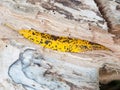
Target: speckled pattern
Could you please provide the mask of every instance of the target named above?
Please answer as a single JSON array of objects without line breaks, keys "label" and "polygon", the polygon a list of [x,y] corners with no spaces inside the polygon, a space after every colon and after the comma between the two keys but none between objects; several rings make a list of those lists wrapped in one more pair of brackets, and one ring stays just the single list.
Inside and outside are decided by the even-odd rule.
[{"label": "speckled pattern", "polygon": [[96,43],[94,43],[84,40],[82,40],[74,38],[64,37],[60,37],[52,35],[50,35],[46,33],[41,33],[35,30],[19,30],[19,33],[25,37],[26,38],[33,42],[42,46],[46,48],[48,48],[59,51],[64,52],[82,52],[94,50],[108,50],[107,48],[103,46]]}]

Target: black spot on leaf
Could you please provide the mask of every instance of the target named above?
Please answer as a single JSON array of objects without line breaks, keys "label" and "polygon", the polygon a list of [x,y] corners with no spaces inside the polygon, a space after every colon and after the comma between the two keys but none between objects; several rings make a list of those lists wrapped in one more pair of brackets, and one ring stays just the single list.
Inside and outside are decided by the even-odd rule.
[{"label": "black spot on leaf", "polygon": [[48,40],[47,40],[46,39],[45,44],[48,44],[52,42]]}]

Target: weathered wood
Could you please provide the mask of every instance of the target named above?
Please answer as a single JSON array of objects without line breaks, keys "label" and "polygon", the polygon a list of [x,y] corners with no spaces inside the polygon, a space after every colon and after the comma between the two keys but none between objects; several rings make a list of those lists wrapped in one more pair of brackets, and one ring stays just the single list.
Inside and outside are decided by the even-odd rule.
[{"label": "weathered wood", "polygon": [[[116,36],[114,38],[114,42],[120,45],[120,7],[119,9],[120,5],[120,0],[95,0],[99,8],[99,9],[103,16],[106,20],[108,24],[109,30],[109,32],[115,34]],[[100,79],[101,83],[107,83],[113,80],[120,80],[120,76],[119,78],[120,75],[118,71],[114,70],[109,70],[105,68],[104,68],[100,70]]]},{"label": "weathered wood", "polygon": [[[35,52],[35,50],[28,47],[27,48],[27,49],[24,48],[23,50],[10,45],[9,42],[6,41],[6,42],[1,41],[0,44],[1,48],[0,49],[0,58],[1,62],[0,64],[1,68],[0,73],[0,77],[2,77],[3,81],[0,81],[0,85],[3,87],[0,87],[1,90],[7,90],[8,88],[11,90],[15,90],[15,88],[19,88],[17,89],[24,90],[20,85],[23,85],[27,90],[34,90],[31,88],[34,88],[36,90],[50,90],[54,88],[56,88],[55,90],[78,90],[82,89],[83,90],[98,90],[98,71],[96,68],[92,68],[79,66],[62,61],[58,60],[57,59],[56,57],[52,58],[48,56],[49,57],[45,57],[44,54],[36,50]],[[14,83],[9,79],[11,78],[15,83]],[[7,77],[9,76],[10,78]],[[16,84],[21,84],[19,85]],[[20,52],[21,50],[21,54]]]},{"label": "weathered wood", "polygon": [[102,12],[102,13],[104,17],[107,21],[108,25],[110,29],[110,32],[116,34],[116,35],[120,35],[120,1],[118,0],[94,0],[97,2],[101,12]]},{"label": "weathered wood", "polygon": [[[58,90],[78,90],[82,89],[87,90],[98,90],[98,70],[94,68],[88,68],[72,65],[74,64],[67,63],[63,61],[56,60],[55,58],[43,57],[40,53],[40,52],[35,51],[31,49],[27,49],[22,53],[20,53],[20,56],[18,60],[13,63],[10,67],[8,72],[11,78],[17,83],[19,83],[25,86],[25,88],[27,87],[31,88],[35,88],[35,90],[53,90],[51,89]],[[16,76],[16,74],[20,75],[20,77]],[[29,89],[28,89],[26,90],[31,90]],[[77,89],[74,89],[75,88]]]},{"label": "weathered wood", "polygon": [[[107,27],[106,22],[103,18],[93,0],[83,0],[79,1],[69,0],[55,0],[53,3],[53,0],[0,0],[0,40],[1,38],[0,45],[0,57],[0,61],[5,63],[1,63],[2,68],[0,72],[5,72],[0,75],[2,77],[5,75],[4,79],[0,83],[5,89],[2,90],[8,90],[10,84],[12,89],[13,90],[17,87],[22,88],[24,90],[25,89],[18,85],[16,83],[19,83],[23,85],[27,90],[31,90],[34,86],[36,90],[44,88],[40,85],[43,85],[47,89],[43,82],[31,80],[33,79],[37,80],[36,75],[40,74],[41,76],[37,78],[42,77],[46,69],[49,65],[45,64],[49,63],[55,68],[48,70],[51,73],[46,72],[50,79],[57,79],[59,83],[62,83],[68,87],[63,87],[69,90],[80,90],[82,87],[82,90],[98,90],[98,71],[100,67],[103,70],[120,72],[120,45],[114,42],[114,35],[107,32]],[[101,44],[112,50],[110,51],[96,51],[80,53],[72,53],[66,52],[68,53],[59,52],[44,48],[40,46],[34,44],[25,39],[16,32],[20,29],[30,29],[33,28],[41,32],[47,33],[58,36],[65,36],[83,39],[86,40]],[[23,66],[28,64],[21,63],[24,59],[20,57],[18,56],[25,47],[31,47],[36,49],[39,54],[37,54],[39,59],[38,61],[43,61],[39,65],[39,62],[35,63],[35,58],[32,58],[31,64],[26,68]],[[78,74],[83,74],[83,76],[75,75],[70,71],[77,67],[76,71],[80,70]],[[32,54],[28,57],[26,54],[24,58],[29,58],[27,63],[31,61],[29,59],[35,54]],[[12,26],[16,30],[13,30],[5,26],[5,24]],[[100,78],[101,82],[105,80],[108,81],[108,77],[106,80],[100,73],[101,77]],[[11,82],[6,81],[8,85],[2,84],[5,79],[7,79]],[[20,74],[20,76],[24,76],[21,78],[17,78],[15,73]],[[15,83],[12,82],[9,77],[10,75],[13,81],[17,82]],[[39,72],[34,72],[38,69],[42,70]],[[63,73],[64,78],[58,74]],[[33,77],[29,74],[31,70]],[[80,84],[76,81],[80,79]],[[9,63],[5,64],[6,61],[9,61]],[[7,70],[9,72],[9,76],[8,76]],[[25,86],[27,85],[31,87],[31,88]],[[10,70],[8,69],[11,64]],[[29,83],[24,80],[30,81]],[[73,78],[67,78],[71,76]],[[18,62],[15,60],[19,59]],[[14,84],[17,86],[15,88]],[[66,73],[64,70],[65,67]],[[25,53],[21,53],[22,55]],[[48,61],[53,60],[55,61]],[[84,71],[81,70],[84,69]],[[94,76],[91,75],[94,74]],[[55,89],[58,90],[60,89]]]},{"label": "weathered wood", "polygon": [[[31,42],[27,41],[16,32],[18,30],[24,28],[33,28],[38,30],[42,32],[46,32],[54,35],[63,36],[67,36],[70,34],[75,37],[77,35],[75,35],[71,33],[75,31],[74,30],[78,31],[76,33],[80,31],[81,29],[85,35],[85,31],[88,27],[88,23],[82,23],[79,26],[77,21],[69,21],[63,18],[62,19],[63,20],[59,20],[60,18],[55,17],[50,15],[46,13],[42,13],[42,14],[38,13],[39,9],[39,8],[32,6],[34,5],[29,6],[30,4],[29,5],[25,5],[21,3],[20,4],[12,2],[8,1],[10,2],[2,2],[0,7],[1,11],[0,13],[1,19],[0,24],[1,22],[0,28],[1,26],[0,35],[1,33],[0,39],[1,37],[1,48],[0,59],[3,65],[6,65],[2,67],[1,66],[2,70],[0,72],[6,72],[0,75],[3,77],[3,75],[6,75],[3,80],[7,78],[10,82],[3,83],[1,80],[0,84],[3,86],[0,89],[4,88],[4,90],[8,90],[8,88],[14,90],[17,88],[22,90],[26,89],[29,90],[33,90],[32,87],[36,90],[42,89],[45,90],[55,89],[56,90],[81,90],[79,89],[86,90],[96,90],[99,88],[98,81],[98,68],[96,68],[86,65],[88,67],[83,66],[79,66],[80,65],[78,62],[78,66],[75,66],[76,65],[78,61],[72,64],[70,64],[73,59],[74,61],[73,57],[72,60],[67,59],[69,56],[66,57],[67,53],[62,53],[54,52],[50,54],[51,50],[46,51],[47,49],[44,50],[42,47],[38,47],[37,45],[31,44]],[[28,68],[24,68],[24,65],[28,65],[20,63],[24,60],[22,56],[18,57],[20,51],[26,46],[30,46],[39,49],[42,55],[38,54],[43,57],[45,57],[42,59],[40,57],[38,57],[40,62],[42,61],[42,63],[40,64],[39,62],[37,63],[32,62],[30,66]],[[16,31],[12,30],[3,25],[6,24],[11,25],[15,27]],[[53,68],[49,70],[45,69],[47,68],[47,63],[51,63],[50,64]],[[24,57],[26,58],[30,56],[31,55],[25,55]],[[10,63],[6,64],[5,63],[8,59]],[[36,65],[43,65],[41,66],[43,67],[36,67]],[[28,73],[33,73],[32,77],[28,75],[30,74]],[[17,85],[17,83],[24,86],[24,88],[21,87],[22,86]],[[38,12],[33,10],[37,8]],[[67,58],[62,58],[60,57],[64,56]],[[34,72],[38,69],[39,72]],[[32,80],[32,78],[36,78],[35,80]],[[40,73],[40,77],[35,77],[38,76]],[[15,83],[11,82],[12,79]],[[73,22],[77,24],[75,26]],[[84,25],[84,27],[81,27],[81,25]],[[47,56],[48,53],[51,56]],[[34,60],[36,58],[32,58],[34,62]],[[80,58],[84,60],[86,58]],[[40,79],[41,78],[46,79],[44,80]],[[50,60],[51,58],[52,62],[48,60]],[[12,86],[10,88],[9,85],[10,85]],[[40,80],[42,80],[42,82],[40,82]],[[15,60],[20,59],[17,61]],[[6,83],[8,86],[5,85]],[[86,29],[83,28],[85,27]],[[65,32],[67,33],[62,33]],[[87,32],[90,33],[92,32]],[[53,56],[55,57],[50,57]],[[64,60],[66,61],[61,61]],[[51,72],[50,74],[48,73]],[[16,86],[13,85],[15,84]]]}]

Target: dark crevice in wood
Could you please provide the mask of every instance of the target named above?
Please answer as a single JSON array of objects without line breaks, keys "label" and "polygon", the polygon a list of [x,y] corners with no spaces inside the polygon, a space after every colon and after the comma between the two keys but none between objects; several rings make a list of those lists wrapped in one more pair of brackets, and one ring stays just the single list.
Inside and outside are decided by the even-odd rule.
[{"label": "dark crevice in wood", "polygon": [[[118,29],[117,31],[115,27],[113,27],[112,23],[109,19],[107,15],[105,9],[104,11],[105,8],[99,0],[94,0],[96,4],[97,5],[100,12],[103,17],[107,23],[108,28],[108,32],[115,35],[115,37],[113,37],[114,41],[116,44],[120,44],[120,31]],[[119,9],[119,7],[116,8]],[[117,3],[118,3],[118,2],[117,1]],[[119,27],[118,26],[118,28],[119,28]]]},{"label": "dark crevice in wood", "polygon": [[104,9],[104,5],[103,7],[101,3],[99,0],[94,0],[96,4],[97,5],[100,12],[102,16],[105,20],[107,23],[108,28],[108,32],[110,32],[111,34],[112,28],[111,21],[109,19],[106,15],[106,12],[102,9]]},{"label": "dark crevice in wood", "polygon": [[101,84],[100,82],[100,90],[120,90],[120,80],[114,80],[109,83],[107,84]]}]

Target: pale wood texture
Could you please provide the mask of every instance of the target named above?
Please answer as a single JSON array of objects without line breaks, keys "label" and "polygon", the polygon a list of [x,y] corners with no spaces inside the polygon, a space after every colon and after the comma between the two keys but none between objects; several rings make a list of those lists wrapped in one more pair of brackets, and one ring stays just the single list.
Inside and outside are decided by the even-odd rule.
[{"label": "pale wood texture", "polygon": [[[106,20],[108,24],[109,30],[109,32],[115,34],[113,35],[117,35],[112,39],[114,39],[114,43],[118,43],[116,44],[120,45],[120,0],[95,0],[99,8],[99,9],[103,16]],[[120,76],[119,72],[114,70],[110,72],[104,68],[105,69],[101,69],[100,72],[100,81],[103,83],[107,83],[111,81],[112,80],[120,80]]]},{"label": "pale wood texture", "polygon": [[[108,70],[106,71],[112,72],[116,71],[119,75],[120,67],[120,44],[116,43],[115,43],[114,39],[115,35],[108,33],[107,28],[106,22],[100,13],[94,1],[92,0],[79,0],[77,3],[76,1],[72,2],[74,0],[55,0],[55,3],[51,0],[26,0],[28,1],[22,0],[1,0],[0,3],[0,45],[0,54],[1,58],[0,61],[3,62],[0,66],[2,67],[0,72],[5,72],[1,74],[0,73],[0,77],[3,77],[3,81],[0,82],[2,86],[6,88],[2,90],[7,90],[8,87],[2,84],[6,78],[11,81],[6,83],[12,85],[11,90],[15,90],[14,89],[12,89],[17,87],[22,88],[21,86],[17,86],[15,82],[16,87],[14,87],[13,83],[10,79],[7,72],[10,65],[18,59],[20,58],[19,55],[26,47],[31,48],[35,48],[43,58],[41,59],[45,59],[45,63],[51,63],[48,60],[50,59],[57,60],[61,62],[68,63],[74,66],[75,65],[78,69],[82,68],[86,69],[84,71],[80,71],[80,74],[85,74],[81,77],[83,77],[84,83],[83,84],[81,79],[80,85],[77,85],[79,83],[70,84],[68,90],[80,90],[81,87],[82,89],[83,90],[97,90],[99,85],[98,84],[98,70],[101,68],[102,73],[104,73],[103,70]],[[33,28],[41,32],[43,32],[51,34],[58,36],[66,36],[83,39],[86,40],[101,44],[112,50],[110,51],[92,51],[81,53],[68,53],[59,52],[44,48],[38,45],[36,45],[30,42],[21,36],[16,32],[20,29],[30,29]],[[105,78],[100,73],[100,81],[102,82],[106,81],[107,82],[111,80],[113,80],[116,78],[109,78],[109,80]],[[64,80],[65,81],[69,82],[70,81],[66,79],[67,74],[72,72],[66,71]],[[23,85],[32,85],[31,83],[27,83],[21,80],[21,81]],[[12,26],[15,30],[8,28],[5,24]],[[94,72],[94,77],[95,79],[93,83],[92,80],[91,76]],[[34,73],[34,70],[32,66],[33,65],[34,67],[35,63],[34,65],[33,61],[29,68],[31,68],[32,67]],[[64,71],[59,66],[55,66],[59,70]],[[19,74],[19,69],[15,69],[18,74]],[[88,68],[90,69],[90,73],[87,72]],[[62,77],[55,75],[55,77],[60,78]],[[44,64],[43,63],[43,67],[38,68],[45,68]],[[17,78],[16,80],[17,84],[19,81]],[[37,90],[40,86],[34,88]],[[30,88],[26,87],[28,90],[32,90]],[[69,71],[68,66],[66,66],[67,70]],[[55,69],[56,73],[60,73],[59,72]],[[19,62],[18,63],[19,65],[23,65]],[[80,76],[79,75],[74,77],[76,78]],[[77,86],[78,87],[74,87],[76,84]],[[55,63],[53,62],[53,67]],[[23,73],[21,70],[20,72]],[[86,76],[88,74],[87,73],[90,75]],[[34,81],[29,80],[32,82]],[[34,87],[34,84],[33,86],[30,87]],[[14,77],[11,78],[14,79]],[[75,78],[74,81],[76,81]],[[21,67],[20,70],[22,69]]]}]

